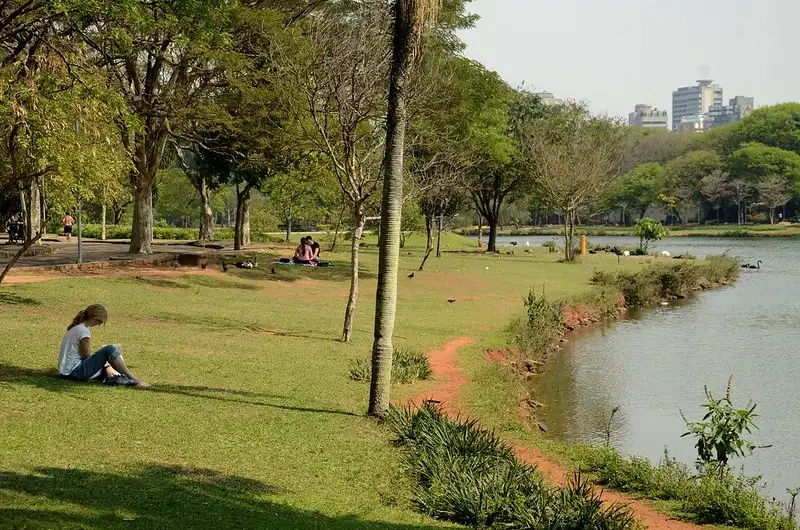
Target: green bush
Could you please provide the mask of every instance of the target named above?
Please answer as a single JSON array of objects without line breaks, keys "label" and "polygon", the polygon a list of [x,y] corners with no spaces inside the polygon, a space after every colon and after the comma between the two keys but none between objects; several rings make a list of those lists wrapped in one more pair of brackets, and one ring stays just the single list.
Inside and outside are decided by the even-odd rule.
[{"label": "green bush", "polygon": [[664,457],[657,467],[647,459],[638,457],[624,457],[610,446],[574,446],[572,450],[581,469],[594,475],[595,482],[615,490],[654,499],[680,502],[680,511],[702,524],[728,525],[744,529],[793,530],[798,529],[788,516],[781,513],[780,508],[764,499],[758,486],[760,477],[749,478],[715,466],[706,466],[695,475],[686,465],[675,460],[665,451]]},{"label": "green bush", "polygon": [[759,477],[747,477],[727,471],[720,474],[717,469],[711,469],[698,477],[683,499],[682,510],[695,515],[698,523],[705,524],[723,524],[753,530],[796,530],[797,526],[788,516],[782,514],[779,507],[766,501],[758,487]]},{"label": "green bush", "polygon": [[557,346],[559,340],[564,333],[563,320],[563,302],[559,301],[554,302],[548,301],[544,294],[538,295],[532,289],[524,300],[527,314],[527,318],[521,320],[512,325],[513,340],[523,353],[530,357],[545,359]]},{"label": "green bush", "polygon": [[[416,351],[398,348],[394,350],[391,377],[393,383],[408,384],[418,380],[426,380],[432,378],[432,369],[428,358],[424,353]],[[371,359],[356,359],[351,363],[350,370],[350,378],[356,381],[370,382],[371,376]]]},{"label": "green bush", "polygon": [[391,407],[387,422],[396,437],[395,441],[405,449],[405,462],[415,481],[414,501],[421,511],[437,518],[476,528],[512,528],[538,530],[552,529],[575,530],[624,530],[633,528],[633,517],[627,508],[617,505],[605,508],[597,493],[578,475],[565,489],[553,488],[545,485],[541,476],[533,467],[518,461],[509,446],[496,437],[494,433],[478,427],[475,421],[448,418],[436,405],[426,401],[419,409]]}]

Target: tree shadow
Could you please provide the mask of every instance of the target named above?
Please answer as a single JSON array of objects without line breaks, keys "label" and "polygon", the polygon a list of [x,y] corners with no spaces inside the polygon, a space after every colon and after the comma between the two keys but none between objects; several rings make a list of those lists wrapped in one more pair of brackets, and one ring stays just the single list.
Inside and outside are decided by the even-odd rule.
[{"label": "tree shadow", "polygon": [[[320,414],[335,414],[356,417],[360,415],[347,411],[333,409],[304,407],[286,403],[290,398],[282,395],[257,392],[235,389],[164,383],[157,383],[151,387],[143,389],[128,389],[132,391],[179,395],[196,398],[273,408],[296,412]],[[68,380],[61,377],[55,369],[37,369],[20,367],[0,362],[0,385],[17,383],[35,387],[44,390],[66,394],[81,392],[93,385],[100,385],[100,382],[83,382]]]},{"label": "tree shadow", "polygon": [[15,294],[9,292],[4,290],[0,290],[0,305],[17,305],[34,306],[34,307],[43,305],[42,303],[35,299]]},{"label": "tree shadow", "polygon": [[[225,259],[228,267],[227,274],[241,279],[271,281],[280,281],[291,282],[303,280],[312,280],[338,282],[346,282],[351,280],[350,262],[344,261],[330,261],[330,266],[318,267],[282,264],[276,263],[285,255],[261,254],[244,255],[235,259]],[[258,261],[258,267],[251,269],[242,269],[235,267],[234,262],[247,260]],[[377,276],[375,272],[361,268],[358,275],[364,279],[375,279]],[[207,266],[221,269],[223,260],[219,259],[212,265]]]},{"label": "tree shadow", "polygon": [[[220,473],[214,470],[162,465],[145,465],[128,472],[111,473],[51,467],[38,468],[32,475],[15,471],[0,471],[0,500],[4,492],[18,505],[25,503],[22,507],[0,507],[0,520],[6,528],[51,528],[55,527],[149,529],[155,528],[216,530],[220,528],[297,529],[354,529],[429,530],[434,526],[394,524],[364,520],[354,515],[332,517],[318,512],[291,507],[276,501],[286,490],[253,479]],[[20,494],[31,498],[20,501]]]}]

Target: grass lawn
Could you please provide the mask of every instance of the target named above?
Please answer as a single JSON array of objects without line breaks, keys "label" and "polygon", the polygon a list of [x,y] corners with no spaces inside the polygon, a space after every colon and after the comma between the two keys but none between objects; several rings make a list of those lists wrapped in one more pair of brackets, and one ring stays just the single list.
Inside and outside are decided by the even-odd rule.
[{"label": "grass lawn", "polygon": [[[414,512],[397,453],[384,430],[365,416],[369,386],[348,379],[348,365],[353,359],[370,355],[377,253],[370,239],[364,253],[361,291],[353,344],[338,343],[348,288],[346,253],[324,256],[334,262],[333,268],[276,267],[273,275],[264,255],[257,271],[233,270],[229,274],[107,277],[64,276],[47,282],[5,286],[0,293],[0,315],[3,325],[0,372],[0,528],[354,528],[420,529],[447,526]],[[615,256],[595,255],[576,265],[556,264],[557,255],[537,249],[535,254],[497,255],[446,253],[442,259],[430,258],[426,272],[407,278],[421,260],[423,240],[415,235],[402,254],[396,345],[426,351],[461,335],[475,338],[478,344],[462,351],[462,362],[473,381],[459,397],[468,409],[511,432],[522,432],[512,419],[518,385],[509,384],[503,369],[483,362],[485,348],[506,343],[502,329],[522,308],[522,296],[533,285],[554,297],[567,297],[584,291],[595,268],[639,268],[646,260],[624,260],[619,265]],[[111,314],[107,325],[94,330],[93,345],[122,342],[130,369],[154,386],[150,389],[113,388],[58,380],[55,369],[58,345],[68,322],[86,303],[105,302]],[[435,381],[395,387],[392,398],[403,399],[433,387]],[[444,247],[454,249],[472,244],[456,236],[447,236]]]}]

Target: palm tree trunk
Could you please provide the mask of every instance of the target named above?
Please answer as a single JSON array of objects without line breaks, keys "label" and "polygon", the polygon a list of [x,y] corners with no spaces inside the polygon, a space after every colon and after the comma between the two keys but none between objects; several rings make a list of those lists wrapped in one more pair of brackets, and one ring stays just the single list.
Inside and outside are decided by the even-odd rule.
[{"label": "palm tree trunk", "polygon": [[392,341],[395,322],[401,217],[402,213],[403,169],[408,90],[416,50],[426,23],[426,19],[434,15],[438,5],[438,0],[394,0],[393,52],[388,103],[386,149],[384,159],[384,175],[379,252],[378,282],[376,294],[376,306],[369,406],[368,413],[372,416],[383,417],[388,413],[393,349]]},{"label": "palm tree trunk", "polygon": [[360,245],[365,221],[363,203],[357,201],[354,206],[355,224],[356,224],[352,239],[351,252],[351,285],[345,315],[342,338],[342,342],[350,342],[353,330],[353,324],[359,289],[359,259]]}]

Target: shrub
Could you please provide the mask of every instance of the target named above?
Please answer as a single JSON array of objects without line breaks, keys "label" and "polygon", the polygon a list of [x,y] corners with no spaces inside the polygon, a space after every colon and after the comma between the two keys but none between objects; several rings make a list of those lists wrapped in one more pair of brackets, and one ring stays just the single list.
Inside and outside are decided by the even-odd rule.
[{"label": "shrub", "polygon": [[564,331],[563,324],[563,303],[559,301],[554,302],[548,301],[544,294],[538,295],[532,289],[524,300],[527,314],[527,318],[519,322],[514,331],[514,341],[523,353],[529,356],[540,358],[546,358],[556,346]]},{"label": "shrub", "polygon": [[697,523],[706,524],[724,524],[754,530],[796,530],[796,526],[789,517],[781,513],[779,507],[767,502],[762,496],[758,488],[759,477],[746,477],[741,474],[737,475],[729,471],[719,474],[716,469],[712,469],[698,476],[693,486],[687,490],[687,494],[682,504],[683,510],[696,516]]},{"label": "shrub", "polygon": [[425,401],[420,409],[391,407],[387,422],[396,437],[395,441],[405,449],[406,464],[415,481],[415,502],[420,510],[437,518],[477,528],[497,528],[587,530],[625,530],[633,527],[633,517],[627,508],[616,505],[606,508],[590,485],[578,476],[564,489],[548,487],[533,467],[518,461],[509,446],[496,437],[494,433],[481,428],[472,420],[450,419],[434,404]]},{"label": "shrub", "polygon": [[[432,378],[432,369],[428,358],[424,353],[411,350],[407,350],[398,348],[394,350],[391,377],[393,383],[408,384],[418,380],[426,380]],[[358,381],[363,381],[368,382],[371,378],[371,359],[357,359],[352,362],[349,370],[351,379]]]},{"label": "shrub", "polygon": [[[198,240],[199,235],[199,229],[195,228],[185,228],[158,226],[154,226],[153,231],[154,239],[159,240],[169,240],[192,241]],[[130,239],[131,235],[131,226],[123,225],[107,225],[106,230],[106,235],[107,239]],[[255,242],[269,243],[280,242],[281,238],[272,235],[265,232],[251,231],[251,240]],[[101,235],[101,225],[93,224],[89,224],[82,227],[83,237],[99,239]],[[218,240],[232,240],[234,237],[234,230],[226,228],[219,228],[215,230],[215,238]]]},{"label": "shrub", "polygon": [[639,247],[645,255],[651,242],[660,240],[668,235],[668,231],[661,222],[650,218],[642,218],[637,222],[633,231],[633,234],[641,238]]}]

